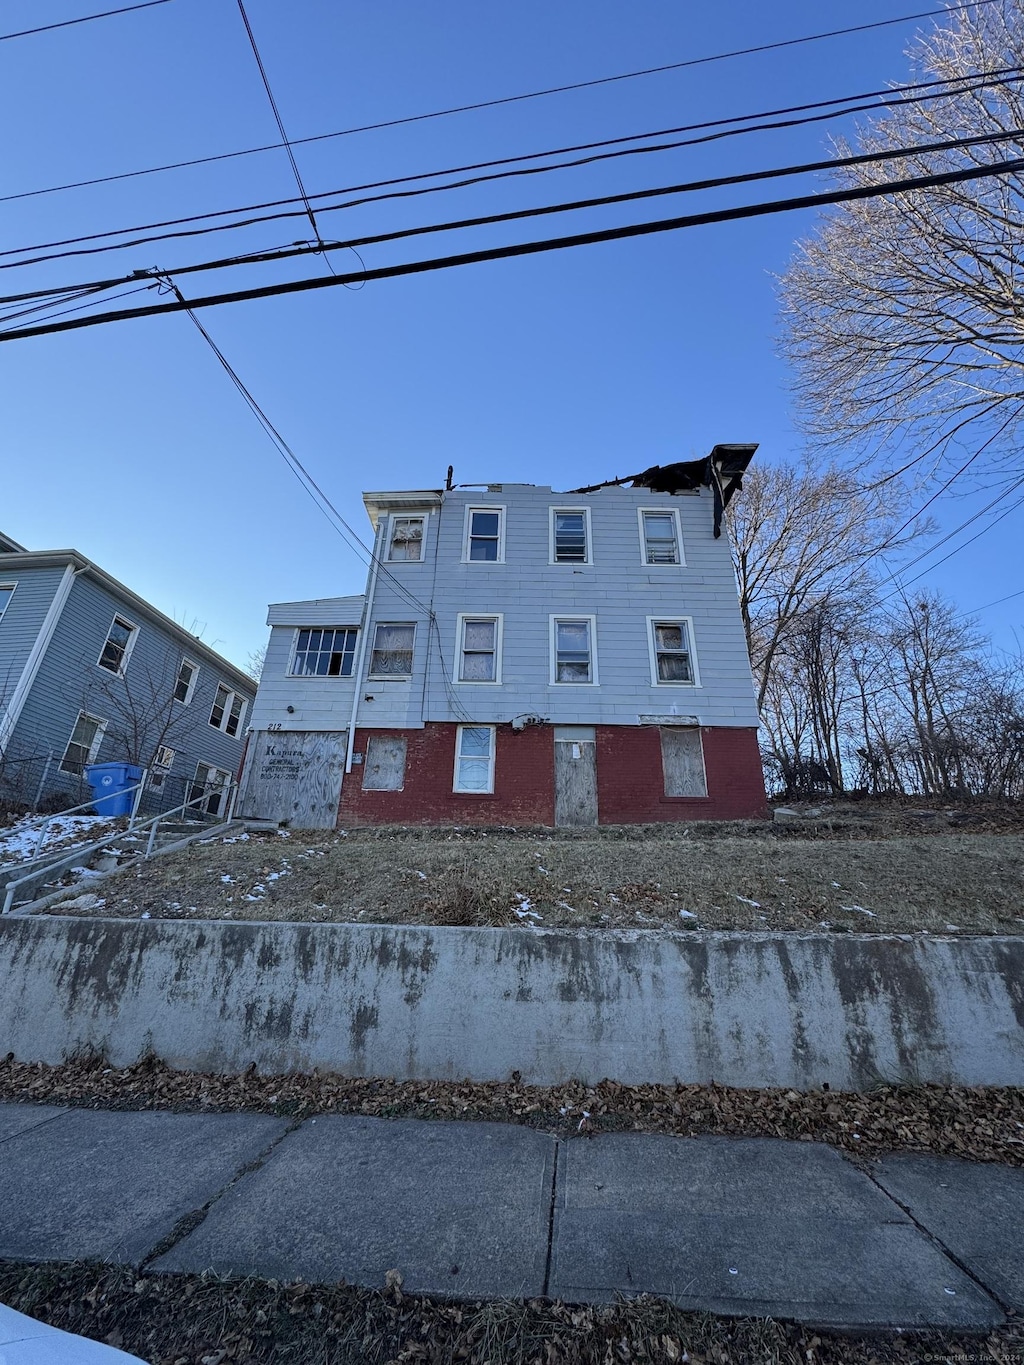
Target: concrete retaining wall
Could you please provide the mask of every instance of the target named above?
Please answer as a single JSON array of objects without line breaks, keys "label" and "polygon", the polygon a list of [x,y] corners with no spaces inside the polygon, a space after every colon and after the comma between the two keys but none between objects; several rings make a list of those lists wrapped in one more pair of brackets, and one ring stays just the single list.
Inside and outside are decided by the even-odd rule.
[{"label": "concrete retaining wall", "polygon": [[115,1066],[132,1063],[148,1048],[175,1067],[223,1072],[311,1070],[408,1078],[506,1079],[517,1069],[526,1081],[544,1084],[575,1078],[629,1082],[710,1082],[747,1086],[866,1088],[880,1081],[1024,1085],[1024,938],[699,933],[675,935],[280,923],[178,922],[41,917],[0,922],[0,1054],[55,1063],[78,1049],[101,1049]]}]

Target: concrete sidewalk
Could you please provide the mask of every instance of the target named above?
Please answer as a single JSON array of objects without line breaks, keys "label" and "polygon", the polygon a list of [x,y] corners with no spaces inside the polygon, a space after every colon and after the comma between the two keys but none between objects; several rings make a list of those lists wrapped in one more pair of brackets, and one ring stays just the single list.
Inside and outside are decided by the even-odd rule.
[{"label": "concrete sidewalk", "polygon": [[858,1166],[826,1145],[770,1139],[682,1138],[628,1133],[566,1140],[512,1125],[323,1117],[296,1124],[269,1116],[114,1112],[0,1104],[0,1257],[33,1261],[95,1258],[166,1271],[217,1272],[382,1287],[387,1270],[398,1268],[408,1292],[469,1298],[547,1296],[588,1303],[650,1291],[689,1309],[790,1319],[834,1327],[932,1327],[984,1330],[1003,1322],[1007,1308],[1024,1312],[1024,1169],[921,1156],[896,1156]]}]

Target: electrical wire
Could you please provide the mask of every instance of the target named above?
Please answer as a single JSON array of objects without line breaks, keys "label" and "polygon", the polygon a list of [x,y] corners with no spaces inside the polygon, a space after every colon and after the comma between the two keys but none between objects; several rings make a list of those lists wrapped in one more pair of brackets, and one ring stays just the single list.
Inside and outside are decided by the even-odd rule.
[{"label": "electrical wire", "polygon": [[[378,122],[292,140],[292,147],[451,116],[702,65],[897,25],[921,18],[936,18],[963,10],[980,8],[999,0],[968,0],[940,9],[915,12],[894,18],[706,56],[585,81]],[[267,144],[262,146],[187,160],[2,196],[0,202],[55,193],[279,150],[283,144]],[[152,0],[153,3],[163,3],[167,0]]]},{"label": "electrical wire", "polygon": [[1019,590],[981,606],[970,609],[967,614],[970,615],[975,613],[984,611],[1024,595],[1024,589]]},{"label": "electrical wire", "polygon": [[[1014,173],[1024,169],[1024,157],[953,171],[740,206],[677,217],[516,244],[375,268],[355,274],[301,279],[191,299],[187,307],[195,309],[314,290],[346,283],[394,278],[620,240],[724,222],[737,221],[808,208],[855,201]],[[0,332],[0,342],[182,310],[185,305],[176,301],[132,310],[120,310],[48,325]],[[545,211],[559,211],[555,205]]]},{"label": "electrical wire", "polygon": [[0,35],[0,42],[65,28],[101,19],[161,5],[169,2],[169,0],[144,0],[144,2],[112,10],[83,16],[73,19],[25,30]]},{"label": "electrical wire", "polygon": [[[954,88],[935,91],[934,86],[951,86],[949,81],[934,81],[899,88],[895,98],[838,109],[830,107],[854,100],[874,100],[878,92],[723,119],[477,163],[322,192],[301,198],[303,203],[387,187],[573,153],[684,132],[698,131],[741,122],[750,125],[705,136],[625,150],[537,167],[527,167],[436,186],[378,195],[318,207],[320,212],[333,212],[391,199],[416,197],[492,181],[589,165],[601,160],[674,150],[753,132],[786,129],[891,105],[911,104],[972,93],[1024,78],[1024,67],[1012,67],[979,74]],[[50,241],[0,252],[0,259],[89,242],[196,223],[237,214],[256,213],[260,216],[178,233],[164,233],[112,243],[92,251],[60,252],[14,262],[17,266],[35,264],[72,255],[96,254],[170,239],[197,236],[303,216],[301,211],[261,214],[262,210],[298,203],[297,197],[282,199]],[[768,123],[750,124],[751,120],[821,108],[830,105],[828,113]],[[813,163],[809,169],[852,163],[841,161]],[[909,153],[931,150],[926,146],[910,149]],[[903,92],[922,90],[930,92],[905,96]],[[892,153],[879,153],[874,155],[885,160]],[[966,145],[957,142],[934,147]]]}]

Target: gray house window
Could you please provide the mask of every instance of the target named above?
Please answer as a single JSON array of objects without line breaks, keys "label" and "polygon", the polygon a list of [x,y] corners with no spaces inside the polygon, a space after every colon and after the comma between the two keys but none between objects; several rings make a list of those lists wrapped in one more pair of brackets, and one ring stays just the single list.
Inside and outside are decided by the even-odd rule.
[{"label": "gray house window", "polygon": [[425,518],[420,515],[410,517],[392,517],[391,525],[388,560],[401,562],[421,561],[423,557],[423,543]]},{"label": "gray house window", "polygon": [[189,660],[183,659],[179,668],[173,695],[175,700],[185,704],[191,701],[199,669],[197,665]]},{"label": "gray house window", "polygon": [[467,514],[467,541],[465,558],[472,562],[500,562],[503,558],[502,530],[503,508],[469,508]]},{"label": "gray house window", "polygon": [[16,585],[8,584],[0,585],[0,620],[2,620],[4,614],[13,596]]},{"label": "gray house window", "polygon": [[651,620],[654,661],[655,665],[653,682],[658,683],[677,683],[692,684],[696,682],[688,621],[681,619],[666,621]]},{"label": "gray house window", "polygon": [[491,726],[475,726],[463,725],[457,729],[456,756],[453,791],[467,793],[492,793],[494,787],[495,728]]},{"label": "gray house window", "polygon": [[411,623],[380,623],[376,625],[370,667],[370,676],[382,678],[411,676],[412,672],[415,625]]},{"label": "gray house window", "polygon": [[244,696],[233,692],[221,683],[218,686],[211,712],[209,723],[212,727],[221,730],[232,737],[237,735],[246,703]]},{"label": "gray house window", "polygon": [[592,684],[597,682],[593,655],[594,617],[570,618],[553,618],[551,619],[552,639],[552,683]]},{"label": "gray house window", "polygon": [[558,510],[552,509],[552,561],[556,563],[571,563],[586,564],[590,562],[590,555],[588,515],[585,509]]},{"label": "gray house window", "polygon": [[81,776],[85,766],[93,761],[99,749],[106,723],[103,719],[80,712],[60,764],[59,770]]},{"label": "gray house window", "polygon": [[459,633],[459,659],[458,682],[483,682],[492,683],[500,681],[500,616],[474,617],[461,615]]},{"label": "gray house window", "polygon": [[348,677],[352,676],[358,631],[352,629],[303,629],[298,631],[295,654],[289,676]]},{"label": "gray house window", "polygon": [[132,623],[119,616],[115,616],[98,660],[98,666],[118,675],[124,672],[138,628]]},{"label": "gray house window", "polygon": [[679,547],[678,525],[675,512],[671,510],[661,511],[642,510],[641,517],[644,557],[645,562],[650,565],[675,565],[681,562]]}]

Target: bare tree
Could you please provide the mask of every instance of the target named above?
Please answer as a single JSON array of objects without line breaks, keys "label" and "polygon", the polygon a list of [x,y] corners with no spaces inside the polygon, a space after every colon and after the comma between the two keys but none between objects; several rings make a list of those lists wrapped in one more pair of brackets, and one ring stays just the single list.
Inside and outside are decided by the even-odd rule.
[{"label": "bare tree", "polygon": [[[831,210],[812,238],[804,242],[782,282],[783,351],[795,367],[803,422],[818,442],[881,449],[890,464],[915,464],[924,475],[970,465],[990,472],[1019,449],[1017,434],[1024,411],[1024,178],[1020,171],[849,203]],[[915,40],[909,52],[915,80],[940,79],[959,82],[953,93],[919,103],[904,101],[864,125],[855,141],[857,151],[878,152],[905,147],[922,148],[905,158],[837,171],[839,184],[859,186],[1024,158],[1024,89],[1017,78],[990,77],[983,88],[966,89],[963,78],[1024,66],[1024,9],[1019,0],[1002,1],[948,15],[941,26]],[[924,150],[932,143],[997,135],[1002,140],[940,151]]]},{"label": "bare tree", "polygon": [[265,664],[268,646],[266,644],[250,651],[245,666],[246,673],[258,684],[260,681]]},{"label": "bare tree", "polygon": [[161,749],[179,747],[195,730],[202,720],[196,707],[182,704],[174,698],[184,653],[169,644],[160,654],[150,658],[140,658],[136,652],[124,674],[106,674],[91,681],[84,699],[86,709],[97,710],[109,719],[106,737],[118,759],[146,768],[153,767]]}]

